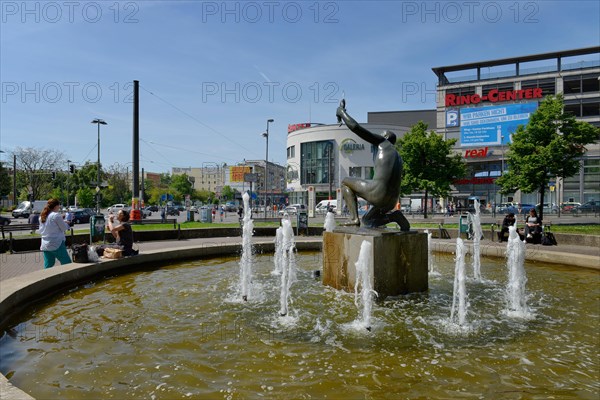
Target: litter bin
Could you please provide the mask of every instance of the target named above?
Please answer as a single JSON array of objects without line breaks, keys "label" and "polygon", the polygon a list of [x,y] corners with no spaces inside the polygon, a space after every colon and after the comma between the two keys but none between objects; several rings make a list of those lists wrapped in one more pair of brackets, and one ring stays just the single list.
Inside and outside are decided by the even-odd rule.
[{"label": "litter bin", "polygon": [[187,222],[194,222],[194,211],[192,211],[188,210],[187,213]]},{"label": "litter bin", "polygon": [[462,237],[462,234],[465,233],[465,237],[468,237],[469,231],[468,215],[460,215],[459,220],[459,236]]},{"label": "litter bin", "polygon": [[105,230],[105,220],[104,215],[100,214],[91,216],[90,221],[90,244],[95,242],[104,241],[105,237],[104,238]]},{"label": "litter bin", "polygon": [[200,222],[207,223],[212,223],[212,219],[211,208],[203,206],[203,207],[200,208]]},{"label": "litter bin", "polygon": [[308,235],[308,215],[306,211],[298,211],[297,216],[297,231],[296,235],[300,235],[300,230],[304,230]]}]

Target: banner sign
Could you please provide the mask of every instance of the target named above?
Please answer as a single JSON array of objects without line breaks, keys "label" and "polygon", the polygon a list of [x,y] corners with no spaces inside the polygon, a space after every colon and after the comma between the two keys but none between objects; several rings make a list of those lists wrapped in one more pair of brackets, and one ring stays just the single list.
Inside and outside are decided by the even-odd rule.
[{"label": "banner sign", "polygon": [[502,106],[471,108],[464,108],[460,110],[460,120],[461,132],[460,137],[461,147],[499,145],[504,145],[511,142],[510,137],[516,130],[519,125],[526,125],[532,113],[539,107],[537,102],[526,103],[510,104]]},{"label": "banner sign", "polygon": [[244,174],[249,173],[251,173],[251,167],[247,166],[231,166],[229,167],[230,177],[230,182],[244,182]]}]

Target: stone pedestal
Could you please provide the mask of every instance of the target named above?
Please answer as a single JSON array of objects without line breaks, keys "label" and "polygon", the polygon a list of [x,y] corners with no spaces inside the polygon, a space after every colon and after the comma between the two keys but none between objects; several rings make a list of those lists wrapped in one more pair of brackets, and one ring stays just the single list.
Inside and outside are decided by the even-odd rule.
[{"label": "stone pedestal", "polygon": [[358,258],[362,242],[366,240],[372,244],[372,253],[371,272],[373,288],[378,294],[378,300],[386,297],[428,290],[428,268],[427,235],[416,231],[404,232],[392,232],[384,230],[359,228],[338,228],[333,232],[324,232],[323,247],[323,284],[350,292],[354,292],[356,272],[355,264]]}]

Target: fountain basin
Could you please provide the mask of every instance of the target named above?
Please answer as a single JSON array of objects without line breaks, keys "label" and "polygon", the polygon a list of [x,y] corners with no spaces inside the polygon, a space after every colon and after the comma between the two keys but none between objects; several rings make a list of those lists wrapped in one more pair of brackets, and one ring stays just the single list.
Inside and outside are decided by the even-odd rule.
[{"label": "fountain basin", "polygon": [[[298,257],[298,286],[288,317],[279,317],[277,277],[271,275],[271,257],[257,257],[255,284],[262,288],[263,297],[244,303],[231,295],[237,282],[238,257],[190,261],[91,282],[31,308],[8,327],[13,330],[0,339],[1,371],[17,384],[38,397],[82,398],[86,397],[147,398],[258,397],[279,398],[360,396],[375,398],[421,397],[444,398],[472,396],[497,397],[509,392],[518,396],[596,398],[598,393],[597,332],[598,272],[562,266],[528,265],[530,303],[535,316],[531,319],[514,319],[503,314],[506,271],[503,259],[482,261],[483,282],[468,282],[470,307],[468,331],[454,329],[448,318],[452,295],[452,255],[436,254],[436,276],[431,276],[429,293],[391,298],[373,308],[373,330],[355,329],[356,310],[353,295],[325,287],[311,273],[321,261],[320,253],[301,253]],[[569,288],[578,287],[579,296]]]}]

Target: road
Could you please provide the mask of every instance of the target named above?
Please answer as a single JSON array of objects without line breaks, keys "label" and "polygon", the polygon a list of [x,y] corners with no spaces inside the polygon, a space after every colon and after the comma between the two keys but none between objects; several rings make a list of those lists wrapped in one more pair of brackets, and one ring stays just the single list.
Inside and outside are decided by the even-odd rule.
[{"label": "road", "polygon": [[[545,224],[561,225],[600,224],[600,214],[575,215],[569,214],[561,214],[560,218],[556,213],[549,216],[545,215],[544,220]],[[458,214],[451,217],[441,214],[429,215],[427,219],[424,219],[422,214],[415,214],[411,215],[406,215],[410,223],[436,223],[455,224],[459,222]],[[501,223],[504,216],[503,214],[497,214],[494,216],[490,214],[481,214],[481,224]],[[238,215],[234,212],[226,212],[222,223],[238,223]],[[14,218],[8,213],[1,214],[11,219],[11,224],[26,224],[29,220],[22,218]],[[324,223],[324,215],[317,215],[309,219],[310,225],[319,225]],[[187,219],[187,212],[181,212],[179,216],[168,216],[169,219],[176,218],[178,223],[184,223]],[[89,229],[89,223],[75,224],[74,229],[79,230]],[[155,219],[160,219],[160,214],[155,212],[148,218]],[[255,213],[256,218],[264,217],[264,212]],[[221,222],[218,213],[217,218],[214,224],[218,226]],[[19,232],[13,232],[13,235],[28,234],[28,232]],[[199,214],[195,213],[194,217],[197,222],[199,219]],[[296,224],[296,216],[292,215],[292,222]],[[273,213],[268,213],[267,217],[272,217],[277,216]],[[344,218],[340,216],[336,216],[336,221]],[[522,223],[522,218],[517,221]]]}]

